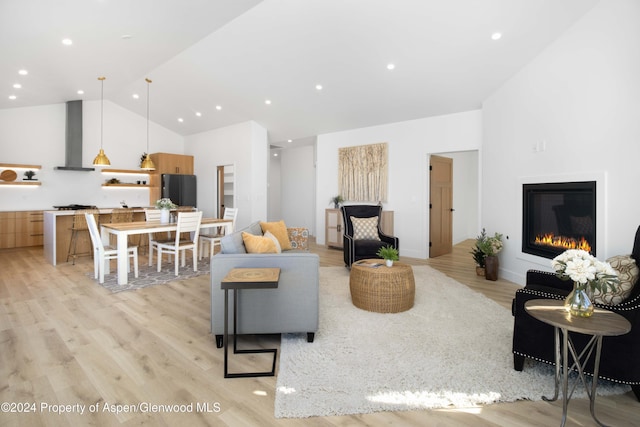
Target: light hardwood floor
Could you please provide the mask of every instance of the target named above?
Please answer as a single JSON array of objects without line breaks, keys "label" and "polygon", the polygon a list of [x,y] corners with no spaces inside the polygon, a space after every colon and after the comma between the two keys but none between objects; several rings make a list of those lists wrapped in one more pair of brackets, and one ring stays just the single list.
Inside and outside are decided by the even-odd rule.
[{"label": "light hardwood floor", "polygon": [[[216,348],[209,331],[209,276],[147,288],[138,291],[112,294],[99,286],[86,273],[92,272],[92,261],[86,257],[73,266],[69,263],[54,267],[44,262],[42,248],[0,250],[0,402],[9,402],[9,409],[22,412],[0,412],[0,426],[61,426],[72,425],[129,426],[138,425],[161,426],[375,426],[550,426],[559,425],[562,409],[561,402],[520,402],[465,409],[395,412],[348,416],[301,419],[275,419],[273,414],[275,377],[228,379],[222,378],[222,350]],[[452,254],[429,260],[401,259],[413,265],[430,265],[509,308],[517,285],[501,280],[491,282],[475,276],[469,241],[456,246]],[[630,392],[624,395],[598,398],[597,413],[603,422],[616,426],[640,426],[640,405]],[[577,399],[570,403],[567,426],[593,426],[587,401]],[[319,253],[322,266],[343,266],[342,252],[312,245],[312,251]],[[262,369],[260,355],[247,358],[238,369]],[[187,405],[177,413],[146,405],[181,405]],[[279,345],[276,337],[257,340],[266,345]],[[142,404],[142,412],[132,413],[123,411],[136,404]],[[80,415],[77,407],[57,407],[53,405],[85,405],[84,414]],[[58,414],[60,408],[71,412]]]}]

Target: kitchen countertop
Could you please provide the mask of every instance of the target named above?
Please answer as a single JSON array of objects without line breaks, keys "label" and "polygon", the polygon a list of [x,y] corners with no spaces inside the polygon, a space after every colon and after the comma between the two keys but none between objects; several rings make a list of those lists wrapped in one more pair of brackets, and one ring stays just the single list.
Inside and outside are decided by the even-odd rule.
[{"label": "kitchen countertop", "polygon": [[[45,210],[44,213],[55,216],[65,216],[74,215],[76,211],[74,210]],[[100,214],[110,214],[113,210],[118,208],[98,208]],[[149,206],[147,207],[132,207],[134,210],[134,212],[144,212],[145,209],[153,209],[154,207]]]}]

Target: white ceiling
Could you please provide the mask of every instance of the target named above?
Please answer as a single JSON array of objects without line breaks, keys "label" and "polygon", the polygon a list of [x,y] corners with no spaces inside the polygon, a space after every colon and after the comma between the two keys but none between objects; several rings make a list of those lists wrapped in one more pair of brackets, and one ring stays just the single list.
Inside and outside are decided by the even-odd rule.
[{"label": "white ceiling", "polygon": [[[476,109],[493,92],[596,4],[596,0],[157,0],[0,0],[0,109],[59,103],[74,99],[99,100],[101,86],[96,77],[105,76],[105,98],[146,117],[146,76],[153,81],[150,88],[151,120],[185,136],[253,119],[267,129],[271,143],[286,146],[286,139],[300,140],[324,133]],[[60,43],[65,36],[74,40],[70,47]],[[490,39],[496,30],[504,35],[499,41]],[[26,77],[17,75],[22,67],[30,71]],[[396,64],[395,70],[387,70],[388,62]],[[316,83],[323,86],[322,92],[315,89]],[[21,89],[11,87],[21,82]]]}]

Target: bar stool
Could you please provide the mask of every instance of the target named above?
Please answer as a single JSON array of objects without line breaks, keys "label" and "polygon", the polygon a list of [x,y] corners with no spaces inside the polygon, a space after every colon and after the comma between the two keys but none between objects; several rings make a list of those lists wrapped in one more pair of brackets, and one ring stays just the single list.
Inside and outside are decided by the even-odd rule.
[{"label": "bar stool", "polygon": [[93,252],[92,248],[86,253],[78,254],[77,249],[78,233],[85,232],[89,235],[88,227],[85,216],[85,213],[93,214],[96,219],[97,224],[99,220],[99,210],[95,209],[76,210],[75,212],[71,229],[72,233],[69,246],[66,262],[68,262],[70,257],[73,257],[73,265],[75,265],[76,258],[80,255],[89,255],[93,256]]},{"label": "bar stool", "polygon": [[[118,223],[133,222],[134,209],[130,208],[114,208],[111,213],[110,222],[113,223]],[[137,235],[138,243],[134,245],[139,246],[140,237],[141,236]],[[110,239],[116,239],[115,236],[111,236]],[[110,240],[110,244],[116,244],[111,240]]]}]

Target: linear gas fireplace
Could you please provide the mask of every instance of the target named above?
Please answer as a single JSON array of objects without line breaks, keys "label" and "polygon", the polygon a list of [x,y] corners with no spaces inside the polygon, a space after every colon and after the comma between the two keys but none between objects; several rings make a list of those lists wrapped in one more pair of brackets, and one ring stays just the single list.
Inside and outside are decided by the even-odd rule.
[{"label": "linear gas fireplace", "polygon": [[523,221],[522,252],[551,259],[566,250],[573,248],[585,250],[596,256],[596,182],[592,181],[578,182],[523,184]]}]

